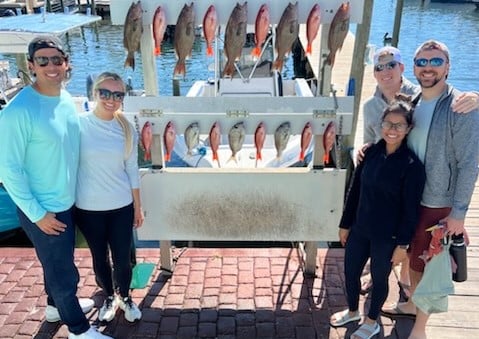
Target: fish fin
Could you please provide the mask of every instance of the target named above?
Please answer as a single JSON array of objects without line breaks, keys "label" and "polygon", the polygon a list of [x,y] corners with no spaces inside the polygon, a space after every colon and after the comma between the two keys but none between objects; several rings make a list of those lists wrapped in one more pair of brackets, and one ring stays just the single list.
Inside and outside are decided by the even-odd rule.
[{"label": "fish fin", "polygon": [[125,61],[124,65],[125,69],[127,67],[131,67],[134,71],[135,67],[135,64],[134,55],[133,55],[130,53],[129,52]]},{"label": "fish fin", "polygon": [[212,157],[213,161],[217,160],[218,162],[219,158],[218,160],[218,156],[217,152],[213,152]]},{"label": "fish fin", "polygon": [[162,47],[158,46],[156,47],[155,47],[154,51],[154,55],[157,56],[159,56],[161,53],[161,48]]},{"label": "fish fin", "polygon": [[206,55],[209,56],[213,56],[214,54],[212,46],[207,45],[209,46],[207,46]]},{"label": "fish fin", "polygon": [[251,53],[251,55],[256,57],[260,57],[261,53],[261,51],[259,47],[254,47]]},{"label": "fish fin", "polygon": [[169,162],[171,159],[171,153],[165,153],[165,158],[164,156],[165,162]]},{"label": "fish fin", "polygon": [[312,53],[312,44],[310,43],[308,43],[307,46],[306,54],[309,55]]},{"label": "fish fin", "polygon": [[274,62],[273,67],[273,69],[278,70],[280,73],[283,67],[283,59],[281,59],[277,58]]}]

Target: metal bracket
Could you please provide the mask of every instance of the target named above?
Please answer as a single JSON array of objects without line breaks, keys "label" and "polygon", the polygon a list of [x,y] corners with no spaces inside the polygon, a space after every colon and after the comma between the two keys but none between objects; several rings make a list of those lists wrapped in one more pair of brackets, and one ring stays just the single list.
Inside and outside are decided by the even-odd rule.
[{"label": "metal bracket", "polygon": [[163,114],[163,110],[159,109],[140,109],[139,111],[139,115],[143,117],[161,117]]},{"label": "metal bracket", "polygon": [[336,116],[336,110],[332,109],[317,109],[313,110],[313,118],[328,118],[328,119],[337,117]]},{"label": "metal bracket", "polygon": [[241,117],[247,117],[249,116],[249,112],[246,110],[227,110],[226,113],[228,117],[234,117],[232,118]]}]

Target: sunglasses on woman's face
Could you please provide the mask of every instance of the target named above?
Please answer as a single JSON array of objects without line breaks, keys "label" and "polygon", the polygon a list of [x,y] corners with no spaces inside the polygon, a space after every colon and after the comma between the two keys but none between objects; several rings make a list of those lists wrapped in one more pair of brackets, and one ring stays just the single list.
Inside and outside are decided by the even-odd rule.
[{"label": "sunglasses on woman's face", "polygon": [[110,98],[114,98],[112,99],[117,102],[121,102],[125,96],[125,93],[120,91],[111,91],[107,89],[101,88],[97,89],[100,99],[105,100],[109,100]]},{"label": "sunglasses on woman's face", "polygon": [[50,57],[44,56],[37,56],[32,59],[41,67],[46,67],[50,61],[54,66],[59,66],[63,65],[66,60],[67,59],[63,56],[54,56]]}]

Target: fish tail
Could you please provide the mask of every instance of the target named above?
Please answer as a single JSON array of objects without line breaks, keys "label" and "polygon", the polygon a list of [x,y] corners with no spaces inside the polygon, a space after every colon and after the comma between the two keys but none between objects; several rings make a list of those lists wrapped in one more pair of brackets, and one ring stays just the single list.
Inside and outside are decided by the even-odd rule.
[{"label": "fish tail", "polygon": [[254,47],[251,53],[251,55],[256,57],[260,57],[261,52],[260,48],[256,46],[257,47]]},{"label": "fish tail", "polygon": [[325,153],[323,157],[323,162],[324,164],[328,164],[329,162],[329,153]]},{"label": "fish tail", "polygon": [[206,55],[209,56],[213,56],[214,54],[213,49],[211,45],[209,45],[207,46]]},{"label": "fish tail", "polygon": [[152,150],[148,150],[147,153],[147,161],[151,161],[152,160],[151,151]]},{"label": "fish tail", "polygon": [[234,63],[232,63],[228,61],[225,66],[223,73],[223,77],[231,77],[232,79],[234,72]]},{"label": "fish tail", "polygon": [[257,160],[262,160],[262,156],[261,151],[257,150],[256,157]]},{"label": "fish tail", "polygon": [[186,69],[185,62],[179,60],[176,65],[174,71],[174,76],[181,76],[181,75],[185,76],[186,74]]},{"label": "fish tail", "polygon": [[312,44],[310,43],[308,43],[307,46],[306,54],[309,55],[312,53]]},{"label": "fish tail", "polygon": [[301,150],[300,152],[299,159],[300,161],[304,161],[305,156],[304,151],[305,150]]},{"label": "fish tail", "polygon": [[325,62],[326,63],[332,66],[334,65],[335,59],[335,54],[331,52],[330,52]]},{"label": "fish tail", "polygon": [[273,65],[273,69],[277,70],[277,71],[281,72],[281,71],[283,67],[283,59],[281,59],[277,58],[274,63]]},{"label": "fish tail", "polygon": [[156,46],[154,50],[154,54],[155,56],[159,56],[161,53],[161,48],[160,46]]},{"label": "fish tail", "polygon": [[127,57],[125,61],[124,67],[131,67],[134,71],[135,67],[135,63],[134,56],[132,53],[128,53]]}]

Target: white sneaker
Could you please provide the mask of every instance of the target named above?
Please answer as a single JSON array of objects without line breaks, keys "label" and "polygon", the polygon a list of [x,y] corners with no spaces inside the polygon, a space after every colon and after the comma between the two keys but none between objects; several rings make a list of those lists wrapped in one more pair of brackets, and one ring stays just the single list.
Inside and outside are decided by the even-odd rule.
[{"label": "white sneaker", "polygon": [[[47,322],[57,322],[61,320],[58,310],[56,307],[49,305],[48,304],[45,310],[45,317]],[[94,306],[94,302],[92,299],[86,298],[79,298],[79,302],[80,306],[82,309],[83,313],[87,313],[91,311]]]},{"label": "white sneaker", "polygon": [[99,312],[98,320],[103,321],[109,322],[112,321],[116,314],[117,309],[118,307],[118,303],[117,298],[114,297],[116,296],[110,296],[105,299],[104,303]]},{"label": "white sneaker", "polygon": [[142,315],[141,311],[139,309],[135,303],[131,300],[131,297],[126,297],[119,301],[119,306],[125,313],[125,319],[130,322],[141,319]]},{"label": "white sneaker", "polygon": [[90,326],[89,330],[81,334],[76,334],[78,335],[69,332],[68,339],[113,339],[113,337],[108,336],[101,333],[95,328]]}]

